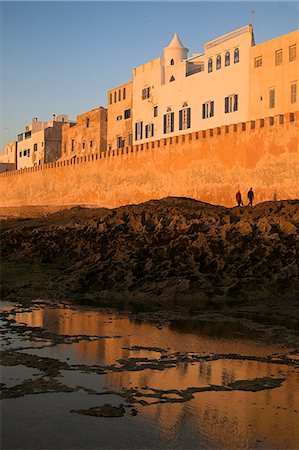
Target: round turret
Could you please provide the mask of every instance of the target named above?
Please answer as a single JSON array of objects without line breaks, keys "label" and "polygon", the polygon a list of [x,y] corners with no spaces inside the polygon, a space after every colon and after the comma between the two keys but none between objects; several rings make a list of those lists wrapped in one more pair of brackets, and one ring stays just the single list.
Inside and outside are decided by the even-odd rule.
[{"label": "round turret", "polygon": [[177,33],[175,33],[173,38],[168,47],[164,48],[164,53],[165,65],[174,65],[178,62],[187,58],[188,50],[188,49],[184,47]]}]

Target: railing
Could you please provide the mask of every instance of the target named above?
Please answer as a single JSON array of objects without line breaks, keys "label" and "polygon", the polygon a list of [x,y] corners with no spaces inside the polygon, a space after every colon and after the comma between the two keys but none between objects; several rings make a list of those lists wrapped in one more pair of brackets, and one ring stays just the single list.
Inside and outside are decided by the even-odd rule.
[{"label": "railing", "polygon": [[204,65],[202,65],[198,66],[199,67],[193,69],[193,70],[188,71],[188,69],[187,67],[186,77],[194,74],[197,73],[204,71]]}]

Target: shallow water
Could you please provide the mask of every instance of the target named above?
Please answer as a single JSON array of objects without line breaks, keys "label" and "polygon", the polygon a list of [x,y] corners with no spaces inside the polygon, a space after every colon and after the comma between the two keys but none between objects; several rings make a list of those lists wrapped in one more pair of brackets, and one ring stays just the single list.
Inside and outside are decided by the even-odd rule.
[{"label": "shallow water", "polygon": [[[202,322],[190,324],[180,320],[162,326],[113,313],[67,305],[52,306],[41,302],[27,309],[17,305],[3,304],[1,332],[8,338],[3,340],[2,350],[12,349],[18,357],[26,357],[26,366],[4,359],[2,382],[10,389],[26,381],[41,378],[47,381],[52,375],[33,365],[40,358],[53,358],[66,364],[53,377],[73,392],[51,392],[45,388],[43,393],[23,391],[15,397],[2,399],[2,449],[127,449],[254,448],[299,449],[299,389],[299,375],[296,366],[298,355],[291,354],[293,349],[261,344],[248,338],[239,337],[240,328],[229,323]],[[105,404],[125,405],[125,416],[112,418],[86,416],[71,411]],[[257,378],[281,378],[281,386],[270,389],[263,388],[257,392],[231,389],[229,384],[240,380],[253,380]],[[203,391],[190,393],[190,387]],[[132,416],[132,406],[139,412]]]}]

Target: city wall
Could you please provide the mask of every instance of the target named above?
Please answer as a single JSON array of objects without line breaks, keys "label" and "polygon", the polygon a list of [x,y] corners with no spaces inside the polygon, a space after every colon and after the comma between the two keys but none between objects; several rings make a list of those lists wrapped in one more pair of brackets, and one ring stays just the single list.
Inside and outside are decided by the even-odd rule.
[{"label": "city wall", "polygon": [[40,205],[95,205],[107,207],[113,207],[171,196],[179,196],[190,197],[212,203],[230,206],[235,204],[235,191],[240,188],[244,198],[249,187],[253,187],[256,202],[272,200],[275,189],[279,199],[299,199],[299,112],[295,112],[201,131],[112,151],[105,152],[47,164],[38,167],[0,174],[1,206]]}]

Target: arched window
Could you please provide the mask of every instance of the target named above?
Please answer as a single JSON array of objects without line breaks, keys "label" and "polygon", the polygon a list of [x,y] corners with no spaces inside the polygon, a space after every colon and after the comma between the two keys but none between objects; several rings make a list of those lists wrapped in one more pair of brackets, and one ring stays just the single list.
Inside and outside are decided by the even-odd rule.
[{"label": "arched window", "polygon": [[230,64],[230,53],[228,50],[225,54],[225,66],[229,66]]},{"label": "arched window", "polygon": [[216,62],[216,70],[220,69],[221,67],[221,55],[217,55]]},{"label": "arched window", "polygon": [[170,82],[175,81],[175,77],[172,75],[170,79]]},{"label": "arched window", "polygon": [[109,101],[111,105],[112,103],[112,93],[110,93],[110,98]]},{"label": "arched window", "polygon": [[114,103],[115,103],[117,99],[117,94],[115,90],[114,95]]},{"label": "arched window", "polygon": [[170,65],[174,65],[174,59],[171,59],[170,64]]},{"label": "arched window", "polygon": [[208,73],[212,72],[213,68],[213,62],[212,58],[209,58],[208,63]]},{"label": "arched window", "polygon": [[235,48],[234,53],[234,63],[238,63],[239,61],[239,48]]},{"label": "arched window", "polygon": [[118,95],[118,101],[121,101],[121,91],[119,88]]},{"label": "arched window", "polygon": [[126,99],[126,89],[124,86],[123,91],[123,100]]}]

